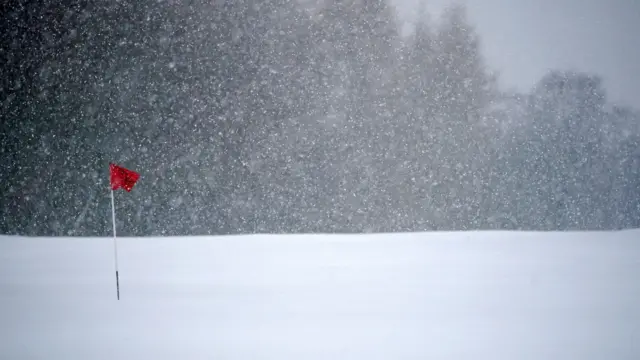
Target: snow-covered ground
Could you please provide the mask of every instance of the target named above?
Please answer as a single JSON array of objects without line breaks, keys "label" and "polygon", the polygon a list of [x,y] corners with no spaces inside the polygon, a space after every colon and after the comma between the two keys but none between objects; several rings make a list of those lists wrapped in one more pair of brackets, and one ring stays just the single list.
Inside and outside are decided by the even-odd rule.
[{"label": "snow-covered ground", "polygon": [[0,237],[0,359],[112,360],[171,359],[313,360],[356,359],[368,360],[439,359],[497,360],[640,359],[640,231],[567,233],[483,232],[359,235],[315,235],[152,238],[119,238],[121,301],[116,301],[112,240],[108,238],[46,238]]}]

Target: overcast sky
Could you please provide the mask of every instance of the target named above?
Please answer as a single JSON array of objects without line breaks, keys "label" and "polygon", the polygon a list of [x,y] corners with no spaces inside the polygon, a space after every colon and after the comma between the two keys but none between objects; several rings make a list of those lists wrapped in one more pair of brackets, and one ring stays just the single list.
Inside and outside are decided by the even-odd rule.
[{"label": "overcast sky", "polygon": [[[475,24],[482,39],[488,64],[494,69],[499,71],[504,85],[526,91],[549,69],[574,69],[597,73],[603,77],[610,101],[640,107],[640,0],[461,0],[468,6],[470,20]],[[416,14],[417,4],[423,1],[434,18],[451,0],[394,0],[403,19],[411,20]]]}]

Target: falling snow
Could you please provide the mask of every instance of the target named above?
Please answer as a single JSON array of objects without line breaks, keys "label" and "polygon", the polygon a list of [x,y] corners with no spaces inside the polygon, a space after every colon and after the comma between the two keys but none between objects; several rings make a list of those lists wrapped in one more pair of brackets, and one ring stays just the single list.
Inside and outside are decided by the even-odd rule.
[{"label": "falling snow", "polygon": [[0,102],[0,234],[104,236],[110,233],[107,165],[111,160],[143,174],[132,193],[117,195],[118,212],[131,215],[117,220],[121,235],[182,235],[272,232],[359,232],[491,229],[567,230],[640,227],[640,112],[610,104],[599,75],[559,69],[548,72],[528,93],[515,94],[498,87],[499,76],[484,61],[480,38],[461,5],[451,7],[437,22],[420,15],[412,31],[405,33],[392,5],[382,0],[330,0],[300,3],[290,0],[243,0],[182,2],[149,0],[87,1],[25,3],[5,7],[0,54],[3,64]]}]

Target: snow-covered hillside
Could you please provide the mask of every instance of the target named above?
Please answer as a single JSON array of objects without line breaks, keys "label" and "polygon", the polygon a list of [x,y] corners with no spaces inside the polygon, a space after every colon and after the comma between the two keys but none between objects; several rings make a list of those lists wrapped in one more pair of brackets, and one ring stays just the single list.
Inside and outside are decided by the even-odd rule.
[{"label": "snow-covered hillside", "polygon": [[532,233],[500,232],[357,235],[314,235],[156,238],[119,238],[119,254],[122,300],[116,301],[112,240],[108,238],[44,238],[0,237],[0,359],[120,360],[165,359],[267,360],[356,359],[368,360],[439,359],[497,360],[640,359],[640,231],[591,233]]}]

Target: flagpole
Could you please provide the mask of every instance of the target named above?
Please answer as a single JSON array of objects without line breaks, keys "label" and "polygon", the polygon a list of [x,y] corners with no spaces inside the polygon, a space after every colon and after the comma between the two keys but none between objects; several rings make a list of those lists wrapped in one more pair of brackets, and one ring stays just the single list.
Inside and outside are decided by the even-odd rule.
[{"label": "flagpole", "polygon": [[116,230],[115,213],[114,196],[114,192],[112,188],[111,190],[111,198],[112,212],[113,234],[114,253],[115,267],[116,282],[117,290],[117,299],[119,300],[119,284],[118,261],[117,243]]}]

